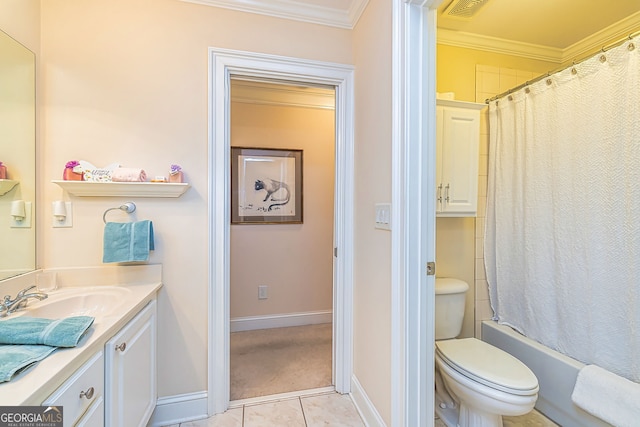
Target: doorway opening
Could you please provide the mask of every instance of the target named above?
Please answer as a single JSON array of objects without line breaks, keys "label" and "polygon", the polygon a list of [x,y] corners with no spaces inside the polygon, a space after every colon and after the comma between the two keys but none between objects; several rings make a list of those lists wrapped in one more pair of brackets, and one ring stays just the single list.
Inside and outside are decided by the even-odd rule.
[{"label": "doorway opening", "polygon": [[230,256],[230,404],[278,394],[333,388],[332,364],[333,354],[333,252],[335,157],[335,88],[232,77],[230,84],[231,203]]},{"label": "doorway opening", "polygon": [[352,316],[354,183],[353,98],[353,68],[347,65],[220,49],[210,49],[210,147],[209,168],[211,172],[209,189],[210,253],[209,331],[208,348],[209,368],[207,402],[209,415],[224,412],[230,405],[230,366],[231,300],[231,192],[231,79],[279,82],[302,87],[334,87],[335,107],[335,189],[334,193],[332,265],[333,283],[331,320],[333,343],[332,360],[333,382],[336,392],[350,393],[352,372]]}]

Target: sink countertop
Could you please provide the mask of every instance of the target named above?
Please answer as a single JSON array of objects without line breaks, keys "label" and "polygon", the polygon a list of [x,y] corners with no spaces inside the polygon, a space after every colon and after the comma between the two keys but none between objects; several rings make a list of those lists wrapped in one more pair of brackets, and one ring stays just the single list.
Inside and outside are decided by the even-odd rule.
[{"label": "sink countertop", "polygon": [[[71,269],[57,269],[59,289],[67,287],[80,288],[83,281],[87,287],[104,286],[125,286],[130,292],[125,302],[121,304],[109,316],[97,317],[85,337],[83,337],[78,346],[73,348],[60,348],[38,363],[17,375],[9,382],[0,383],[0,406],[39,405],[61,385],[79,368],[97,352],[104,349],[104,344],[154,298],[161,287],[161,265],[149,265],[147,266],[124,266]],[[116,282],[124,278],[126,282]]]}]

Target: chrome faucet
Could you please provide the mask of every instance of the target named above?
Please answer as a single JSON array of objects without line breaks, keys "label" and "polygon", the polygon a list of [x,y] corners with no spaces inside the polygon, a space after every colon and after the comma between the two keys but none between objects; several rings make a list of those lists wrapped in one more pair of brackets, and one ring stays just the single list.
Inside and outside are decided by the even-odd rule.
[{"label": "chrome faucet", "polygon": [[6,295],[3,302],[0,303],[0,317],[5,317],[19,309],[26,307],[29,299],[34,298],[40,300],[44,300],[49,296],[45,293],[41,292],[29,292],[33,290],[36,286],[35,285],[22,290],[17,294],[16,299],[11,299],[10,295]]}]

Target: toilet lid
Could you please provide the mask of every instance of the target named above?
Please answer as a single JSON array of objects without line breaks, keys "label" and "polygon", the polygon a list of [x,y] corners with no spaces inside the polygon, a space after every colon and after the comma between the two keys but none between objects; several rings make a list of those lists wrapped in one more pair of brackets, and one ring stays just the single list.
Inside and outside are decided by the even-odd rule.
[{"label": "toilet lid", "polygon": [[490,387],[503,391],[522,395],[535,393],[538,389],[538,382],[536,377],[530,369],[518,359],[498,348],[475,338],[465,338],[440,341],[436,341],[436,352],[441,358],[446,363],[452,368],[469,378]]}]

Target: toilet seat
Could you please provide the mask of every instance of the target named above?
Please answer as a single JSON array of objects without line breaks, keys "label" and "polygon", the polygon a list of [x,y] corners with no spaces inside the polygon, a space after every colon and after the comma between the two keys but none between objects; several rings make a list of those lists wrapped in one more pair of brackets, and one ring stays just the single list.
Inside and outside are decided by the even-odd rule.
[{"label": "toilet seat", "polygon": [[500,349],[475,338],[465,338],[440,341],[436,341],[436,354],[443,362],[462,375],[488,387],[508,393],[525,396],[537,393],[538,389],[538,381],[532,371],[521,361]]}]

